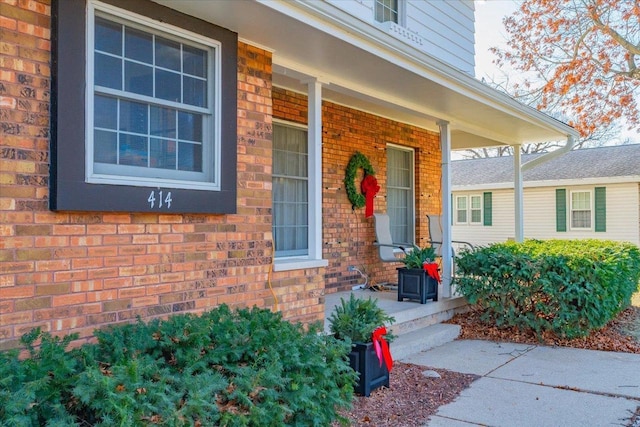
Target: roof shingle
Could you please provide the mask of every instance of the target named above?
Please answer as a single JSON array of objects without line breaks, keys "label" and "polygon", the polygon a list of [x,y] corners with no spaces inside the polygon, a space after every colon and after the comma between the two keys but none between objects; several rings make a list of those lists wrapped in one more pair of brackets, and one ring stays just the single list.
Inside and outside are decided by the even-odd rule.
[{"label": "roof shingle", "polygon": [[[574,150],[524,172],[523,177],[524,181],[540,181],[607,177],[640,176],[640,144],[623,145]],[[513,157],[509,156],[455,161],[451,162],[451,181],[453,186],[459,186],[485,184],[512,183],[514,179],[513,168]],[[522,165],[542,155],[542,154],[522,155]]]}]

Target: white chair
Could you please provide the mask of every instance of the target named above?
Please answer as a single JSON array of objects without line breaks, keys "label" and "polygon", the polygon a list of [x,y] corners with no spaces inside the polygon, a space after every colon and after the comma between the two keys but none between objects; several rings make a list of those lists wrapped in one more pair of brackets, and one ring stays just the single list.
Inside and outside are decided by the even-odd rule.
[{"label": "white chair", "polygon": [[[429,242],[434,249],[435,249],[438,256],[442,256],[442,243],[443,239],[442,224],[442,217],[439,215],[427,215],[429,234]],[[474,250],[474,246],[470,242],[452,240],[451,251],[453,272],[455,272],[455,260],[456,250]]]},{"label": "white chair", "polygon": [[390,227],[390,220],[388,214],[374,214],[376,240],[373,244],[378,247],[379,257],[384,262],[401,262],[402,259],[396,256],[396,249],[401,249],[405,255],[413,249],[413,244],[407,243],[393,242]]}]

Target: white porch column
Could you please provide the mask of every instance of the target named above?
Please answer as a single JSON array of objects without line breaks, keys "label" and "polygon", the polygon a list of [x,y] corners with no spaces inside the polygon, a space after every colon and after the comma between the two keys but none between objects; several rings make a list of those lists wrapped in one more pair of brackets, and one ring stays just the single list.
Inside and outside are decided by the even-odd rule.
[{"label": "white porch column", "polygon": [[309,228],[310,232],[309,239],[309,259],[322,259],[322,253],[322,142],[322,84],[316,79],[311,79],[307,81],[308,91],[308,137],[309,149],[308,153],[309,181]]},{"label": "white porch column", "polygon": [[521,164],[521,145],[514,145],[513,148],[514,156],[513,160],[514,162],[513,166],[514,170],[514,185],[515,231],[515,242],[521,242],[524,240],[523,195],[523,176]]},{"label": "white porch column", "polygon": [[442,173],[441,179],[442,209],[441,215],[442,231],[442,273],[441,277],[442,281],[442,296],[446,298],[451,297],[452,259],[451,255],[452,251],[451,242],[451,184],[450,173],[451,139],[449,122],[445,121],[439,121],[438,125],[440,129],[440,144],[442,159],[442,163],[441,167]]}]

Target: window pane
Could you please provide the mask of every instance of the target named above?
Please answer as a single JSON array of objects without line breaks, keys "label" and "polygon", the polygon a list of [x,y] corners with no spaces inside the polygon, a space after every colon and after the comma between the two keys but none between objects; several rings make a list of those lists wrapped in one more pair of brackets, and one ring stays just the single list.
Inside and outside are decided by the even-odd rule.
[{"label": "window pane", "polygon": [[201,115],[188,113],[182,111],[178,113],[178,139],[184,140],[201,142],[203,141],[202,132],[202,121],[203,117]]},{"label": "window pane", "polygon": [[[211,106],[209,57],[212,50],[187,46],[177,38],[170,39],[160,34],[160,28],[135,28],[126,21],[116,22],[105,16],[96,16],[94,23],[96,42],[94,48],[94,89],[93,124],[94,162],[102,164],[94,170],[100,173],[136,177],[161,177],[178,180],[213,181],[216,177],[214,155],[219,151],[213,146],[217,141],[213,128],[214,118],[212,113],[196,111],[196,107]],[[137,169],[130,168],[106,167],[105,163],[113,165],[137,166]],[[123,92],[104,93],[103,87],[112,88]],[[158,174],[159,169],[177,172]],[[176,104],[184,105],[176,109]]]},{"label": "window pane", "polygon": [[591,211],[572,211],[572,228],[591,228]]},{"label": "window pane", "polygon": [[147,151],[147,138],[139,136],[123,134],[120,134],[119,141],[120,139],[119,158],[119,164],[135,166],[147,167],[148,158]]},{"label": "window pane", "polygon": [[135,63],[129,61],[125,61],[125,90],[131,92],[143,95],[152,96],[153,94],[153,68],[151,67]]},{"label": "window pane", "polygon": [[177,134],[176,129],[176,110],[152,106],[150,110],[151,116],[150,124],[151,128],[150,134],[154,136],[160,136],[168,138],[176,138]]},{"label": "window pane", "polygon": [[202,147],[201,145],[186,143],[179,143],[178,164],[178,169],[181,170],[187,171],[202,172]]},{"label": "window pane", "polygon": [[183,73],[189,74],[200,77],[207,77],[207,51],[184,45],[183,48]]},{"label": "window pane", "polygon": [[184,89],[183,99],[182,102],[186,104],[202,107],[206,107],[206,81],[185,76],[183,79]]},{"label": "window pane", "polygon": [[457,210],[457,217],[456,221],[459,223],[466,223],[467,221],[467,211],[465,210]]},{"label": "window pane", "polygon": [[97,130],[94,133],[94,161],[100,163],[117,164],[117,133]]},{"label": "window pane", "polygon": [[572,192],[572,208],[575,209],[582,209],[582,210],[591,208],[590,203],[590,192]]},{"label": "window pane", "polygon": [[156,97],[159,98],[169,100],[175,102],[181,102],[181,97],[180,74],[162,70],[156,69],[156,78],[155,82],[156,88]]},{"label": "window pane", "polygon": [[397,242],[413,242],[415,234],[414,228],[413,187],[413,152],[408,150],[404,150],[391,147],[387,147],[387,212],[389,215],[392,239]]},{"label": "window pane", "polygon": [[480,223],[482,218],[481,217],[481,211],[479,210],[472,210],[471,213],[471,222],[474,223]]},{"label": "window pane", "polygon": [[152,35],[148,33],[136,29],[126,28],[125,33],[125,57],[149,64],[153,63]]},{"label": "window pane", "polygon": [[471,199],[471,209],[480,209],[481,205],[481,198],[478,196],[471,196],[470,201]]},{"label": "window pane", "polygon": [[384,22],[389,21],[393,22],[398,23],[398,4],[397,0],[375,0],[375,19],[380,22]]},{"label": "window pane", "polygon": [[122,88],[122,63],[120,58],[110,56],[96,53],[94,58],[95,64],[95,85],[121,90]]},{"label": "window pane", "polygon": [[308,178],[307,133],[303,130],[280,125],[274,125],[273,141],[273,168],[274,172],[272,180],[273,190],[273,231],[277,256],[302,255],[308,255]]},{"label": "window pane", "polygon": [[146,135],[148,126],[147,105],[141,103],[126,101],[120,101],[120,130],[123,131],[139,133]]},{"label": "window pane", "polygon": [[94,99],[94,126],[100,128],[117,129],[117,99],[96,95]]},{"label": "window pane", "polygon": [[155,52],[155,62],[157,66],[170,69],[179,72],[181,69],[181,62],[180,43],[158,37],[156,37]]},{"label": "window pane", "polygon": [[163,140],[151,138],[150,143],[150,167],[176,170],[176,141]]},{"label": "window pane", "polygon": [[457,209],[461,209],[466,210],[467,201],[466,197],[457,197],[456,200],[457,205]]},{"label": "window pane", "polygon": [[122,55],[122,26],[119,24],[113,23],[100,18],[96,18],[95,33],[95,49],[101,51],[120,56]]}]

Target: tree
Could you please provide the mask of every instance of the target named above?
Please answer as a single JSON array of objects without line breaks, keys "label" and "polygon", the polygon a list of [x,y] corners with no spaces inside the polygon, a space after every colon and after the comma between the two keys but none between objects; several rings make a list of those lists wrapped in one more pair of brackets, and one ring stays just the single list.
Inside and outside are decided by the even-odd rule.
[{"label": "tree", "polygon": [[[620,135],[620,127],[617,123],[611,122],[612,123],[602,125],[589,134],[581,137],[574,144],[574,149],[602,146],[608,142],[618,140]],[[533,94],[520,91],[517,90],[518,83],[512,83],[509,75],[504,74],[502,81],[498,82],[491,80],[487,83],[483,78],[483,82],[508,94],[523,104],[536,107],[536,100]],[[513,146],[499,146],[497,147],[487,147],[463,150],[459,154],[466,159],[472,159],[492,157],[509,156],[513,155]],[[566,141],[553,141],[525,144],[521,145],[521,154],[527,154],[544,153],[552,151],[565,145]],[[546,113],[565,123],[571,121],[558,112],[542,110]],[[631,142],[627,139],[623,144]]]},{"label": "tree", "polygon": [[526,74],[524,81],[513,86],[515,97],[528,97],[533,105],[540,110],[556,112],[570,118],[568,122],[587,138],[608,128],[620,119],[625,120],[630,129],[640,130],[640,118],[638,112],[638,98],[640,94],[640,6],[639,0],[526,0],[514,14],[504,19],[505,28],[508,34],[507,49],[491,49],[498,57],[497,66],[508,64],[513,68]]}]

